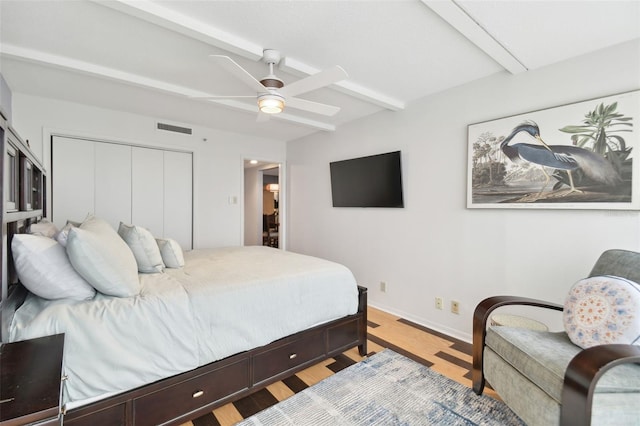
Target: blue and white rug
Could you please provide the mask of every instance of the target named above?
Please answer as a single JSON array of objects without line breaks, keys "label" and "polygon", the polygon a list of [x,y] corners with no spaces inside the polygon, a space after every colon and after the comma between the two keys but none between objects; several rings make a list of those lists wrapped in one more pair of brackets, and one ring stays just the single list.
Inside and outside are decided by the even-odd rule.
[{"label": "blue and white rug", "polygon": [[387,349],[357,364],[353,365],[238,424],[243,426],[306,425],[312,426],[401,425],[517,425],[525,425],[504,403],[487,396],[478,396],[470,389],[433,371],[426,367]]}]

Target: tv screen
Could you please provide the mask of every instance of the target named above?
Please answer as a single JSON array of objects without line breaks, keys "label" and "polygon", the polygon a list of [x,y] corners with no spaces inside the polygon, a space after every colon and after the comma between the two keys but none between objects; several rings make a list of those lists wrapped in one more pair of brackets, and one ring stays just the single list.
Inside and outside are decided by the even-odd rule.
[{"label": "tv screen", "polygon": [[333,207],[383,207],[400,208],[404,207],[403,200],[401,165],[400,156],[400,151],[333,162],[330,163],[331,186]]}]

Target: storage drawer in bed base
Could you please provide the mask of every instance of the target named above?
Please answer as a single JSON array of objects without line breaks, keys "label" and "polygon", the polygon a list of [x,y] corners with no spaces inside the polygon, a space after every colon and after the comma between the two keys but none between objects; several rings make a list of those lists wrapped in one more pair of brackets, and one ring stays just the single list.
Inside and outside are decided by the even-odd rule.
[{"label": "storage drawer in bed base", "polygon": [[358,345],[361,356],[366,354],[366,289],[360,287],[359,313],[287,337],[260,348],[232,356],[196,369],[65,413],[64,424],[72,426],[151,425],[177,425],[197,417],[225,404],[239,399],[293,374],[313,364]]}]

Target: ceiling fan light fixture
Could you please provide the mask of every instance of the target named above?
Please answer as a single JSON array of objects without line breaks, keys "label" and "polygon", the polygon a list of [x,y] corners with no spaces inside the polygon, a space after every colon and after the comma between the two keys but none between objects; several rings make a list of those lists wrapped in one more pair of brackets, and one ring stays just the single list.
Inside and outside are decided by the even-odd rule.
[{"label": "ceiling fan light fixture", "polygon": [[258,105],[261,112],[269,114],[274,114],[281,113],[284,109],[285,105],[284,98],[276,94],[270,93],[258,96]]}]

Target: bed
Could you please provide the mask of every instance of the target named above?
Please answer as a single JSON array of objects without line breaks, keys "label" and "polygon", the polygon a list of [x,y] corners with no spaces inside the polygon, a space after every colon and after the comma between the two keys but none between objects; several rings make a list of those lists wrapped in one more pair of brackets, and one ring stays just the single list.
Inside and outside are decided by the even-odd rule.
[{"label": "bed", "polygon": [[98,293],[90,301],[48,300],[30,293],[17,279],[11,249],[14,238],[42,219],[43,209],[6,213],[3,207],[3,258],[2,341],[13,341],[60,333],[65,333],[64,371],[67,377],[63,385],[64,423],[72,425],[140,425],[179,424],[261,389],[310,365],[357,346],[361,355],[366,355],[366,289],[358,287],[348,269],[332,262],[266,247],[237,247],[184,252],[184,267],[164,269],[161,273],[139,274],[140,292],[131,298]]}]

